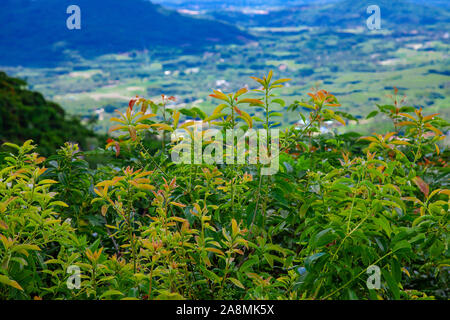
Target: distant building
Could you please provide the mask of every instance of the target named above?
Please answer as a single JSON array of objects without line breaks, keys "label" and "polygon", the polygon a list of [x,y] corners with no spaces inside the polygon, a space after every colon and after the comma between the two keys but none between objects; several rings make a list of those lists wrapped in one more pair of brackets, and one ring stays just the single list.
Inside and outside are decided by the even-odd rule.
[{"label": "distant building", "polygon": [[97,116],[98,116],[98,120],[101,121],[105,120],[104,119],[104,114],[105,110],[104,108],[101,108],[97,109],[94,111]]},{"label": "distant building", "polygon": [[200,68],[196,67],[192,68],[188,68],[184,71],[186,75],[187,74],[195,74],[199,72],[200,70]]},{"label": "distant building", "polygon": [[228,87],[229,85],[229,83],[225,80],[216,80],[216,87]]},{"label": "distant building", "polygon": [[288,66],[286,64],[282,64],[278,66],[278,69],[282,72],[286,71],[288,68]]}]

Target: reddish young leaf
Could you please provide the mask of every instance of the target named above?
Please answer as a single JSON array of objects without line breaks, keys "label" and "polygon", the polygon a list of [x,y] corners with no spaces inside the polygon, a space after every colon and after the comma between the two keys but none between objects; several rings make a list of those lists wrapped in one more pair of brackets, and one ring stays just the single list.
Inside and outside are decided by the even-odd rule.
[{"label": "reddish young leaf", "polygon": [[131,99],[129,103],[129,107],[132,111],[133,110],[133,106],[134,106],[137,100],[135,99]]},{"label": "reddish young leaf", "polygon": [[425,196],[426,197],[428,197],[429,191],[429,185],[425,182],[419,177],[414,177],[416,178],[413,178],[414,183],[418,186],[421,191]]}]

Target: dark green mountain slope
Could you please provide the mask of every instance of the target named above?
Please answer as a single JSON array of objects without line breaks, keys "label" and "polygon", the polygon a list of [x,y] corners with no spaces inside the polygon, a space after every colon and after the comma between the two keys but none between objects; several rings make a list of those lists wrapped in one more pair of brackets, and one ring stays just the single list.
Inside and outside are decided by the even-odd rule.
[{"label": "dark green mountain slope", "polygon": [[86,150],[92,142],[96,140],[96,135],[82,125],[78,119],[69,119],[65,114],[64,110],[58,105],[52,102],[46,101],[40,93],[26,90],[26,82],[20,79],[8,77],[4,72],[0,72],[0,145],[6,142],[21,143],[29,139],[33,139],[35,143],[39,144],[39,152],[44,155],[48,155],[68,141],[79,143],[82,148]]},{"label": "dark green mountain slope", "polygon": [[[79,54],[84,57],[91,57],[103,54],[124,52],[132,50],[153,49],[163,46],[180,48],[184,50],[200,50],[204,45],[242,42],[251,37],[236,27],[215,21],[184,16],[174,11],[165,9],[146,0],[79,0],[75,1],[65,0],[2,0],[0,14],[0,65],[47,65],[73,58]],[[81,30],[69,30],[66,25],[66,21],[69,16],[66,12],[68,6],[75,3],[81,8]]]}]

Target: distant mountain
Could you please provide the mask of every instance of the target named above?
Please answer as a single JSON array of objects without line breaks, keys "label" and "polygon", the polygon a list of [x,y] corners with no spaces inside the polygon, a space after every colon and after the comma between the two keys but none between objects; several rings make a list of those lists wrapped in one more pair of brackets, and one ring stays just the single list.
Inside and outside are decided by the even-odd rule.
[{"label": "distant mountain", "polygon": [[336,2],[324,4],[311,3],[299,6],[286,8],[281,10],[271,11],[267,14],[245,14],[241,12],[231,12],[217,11],[210,14],[215,18],[230,23],[236,22],[246,26],[268,26],[272,27],[297,26],[316,26],[346,28],[366,25],[366,21],[369,16],[366,10],[371,5],[375,4],[380,7],[381,13],[382,28],[410,28],[412,27],[421,28],[435,25],[439,23],[450,23],[450,11],[446,7],[436,5],[438,0],[433,2],[435,5],[429,5],[428,1],[423,1],[415,0],[416,2],[401,0],[344,0]]},{"label": "distant mountain", "polygon": [[[308,5],[338,2],[341,0],[153,0],[153,2],[166,6],[174,8],[178,8],[204,10],[214,10],[226,8],[248,8],[255,7],[253,8],[287,7],[303,5]],[[437,6],[450,7],[450,1],[446,0],[408,0],[409,2],[428,5]],[[378,4],[374,2],[371,4]]]},{"label": "distant mountain", "polygon": [[[345,0],[334,4],[313,8],[312,11],[302,9],[296,12],[295,9],[289,10],[292,14],[292,22],[301,23],[305,23],[318,26],[328,26],[347,27],[364,26],[366,21],[369,16],[366,9],[371,5],[375,4],[380,7],[382,23],[382,28],[403,27],[422,27],[440,22],[448,22],[449,16],[449,11],[442,11],[441,9],[424,5],[401,0],[379,0],[375,1],[367,0]],[[273,23],[283,25],[284,23],[283,19],[278,20],[274,19]]]},{"label": "distant mountain", "polygon": [[422,4],[424,4],[434,6],[445,7],[450,8],[450,1],[446,0],[408,0],[411,2]]},{"label": "distant mountain", "polygon": [[225,8],[258,8],[285,7],[315,3],[329,3],[338,1],[340,0],[153,0],[154,3],[175,8],[180,8],[195,10],[215,10]]},{"label": "distant mountain", "polygon": [[37,92],[27,90],[25,81],[7,76],[5,73],[0,71],[0,146],[5,142],[22,143],[30,139],[39,145],[39,153],[46,155],[53,153],[58,148],[68,141],[79,143],[82,149],[86,150],[90,147],[92,143],[98,143],[99,137],[92,131],[83,126],[77,118],[69,118],[61,107],[55,103],[46,100],[43,95]]},{"label": "distant mountain", "polygon": [[[233,26],[215,21],[182,15],[175,11],[166,9],[147,0],[2,0],[0,14],[0,65],[40,65],[54,63],[69,58],[74,54],[89,57],[110,53],[118,53],[132,50],[153,49],[160,46],[181,48],[185,50],[200,50],[204,45],[230,43],[241,43],[252,38],[247,33]],[[75,3],[81,8],[81,30],[69,30],[66,26],[66,21],[69,16],[66,12],[68,6]]]}]

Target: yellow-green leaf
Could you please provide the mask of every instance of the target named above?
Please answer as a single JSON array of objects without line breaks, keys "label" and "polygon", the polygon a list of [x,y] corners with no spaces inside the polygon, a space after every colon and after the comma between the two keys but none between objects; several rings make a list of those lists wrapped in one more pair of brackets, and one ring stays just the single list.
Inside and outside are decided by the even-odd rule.
[{"label": "yellow-green leaf", "polygon": [[13,287],[19,290],[23,291],[23,289],[17,282],[13,280],[8,278],[7,276],[1,275],[0,276],[0,283],[2,283]]}]

